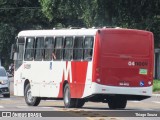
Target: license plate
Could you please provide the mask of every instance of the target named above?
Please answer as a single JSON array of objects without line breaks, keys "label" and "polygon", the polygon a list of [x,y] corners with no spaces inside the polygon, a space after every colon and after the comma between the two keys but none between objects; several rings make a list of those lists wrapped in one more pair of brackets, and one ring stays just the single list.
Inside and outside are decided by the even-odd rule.
[{"label": "license plate", "polygon": [[148,72],[147,69],[139,69],[139,74],[143,75],[147,75]]}]

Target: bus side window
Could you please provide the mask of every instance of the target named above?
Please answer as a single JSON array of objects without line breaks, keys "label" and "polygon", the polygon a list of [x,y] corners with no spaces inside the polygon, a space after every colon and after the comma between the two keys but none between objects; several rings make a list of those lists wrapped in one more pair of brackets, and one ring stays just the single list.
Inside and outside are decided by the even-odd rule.
[{"label": "bus side window", "polygon": [[93,43],[94,37],[85,37],[84,44],[84,60],[90,61],[91,60],[92,60],[93,47]]},{"label": "bus side window", "polygon": [[56,37],[55,40],[55,48],[54,53],[56,57],[56,60],[62,60],[63,58],[63,37]]},{"label": "bus side window", "polygon": [[73,57],[73,37],[67,37],[65,38],[64,47],[64,60],[71,60]]},{"label": "bus side window", "polygon": [[18,40],[18,47],[17,52],[18,50],[18,57],[17,55],[18,59],[19,60],[23,60],[24,51],[24,47],[25,39],[24,37],[19,37]]},{"label": "bus side window", "polygon": [[31,37],[27,38],[26,39],[25,52],[24,60],[28,61],[32,61],[33,60],[34,50],[34,44],[35,38]]},{"label": "bus side window", "polygon": [[35,60],[40,61],[42,60],[44,53],[44,38],[42,37],[38,37],[37,39],[36,37],[35,48]]},{"label": "bus side window", "polygon": [[54,47],[55,41],[53,37],[46,37],[45,40],[45,45],[44,56],[44,60],[48,61],[52,60],[52,52],[54,52]]},{"label": "bus side window", "polygon": [[82,60],[83,58],[83,37],[75,37],[74,44],[73,57],[74,60]]}]

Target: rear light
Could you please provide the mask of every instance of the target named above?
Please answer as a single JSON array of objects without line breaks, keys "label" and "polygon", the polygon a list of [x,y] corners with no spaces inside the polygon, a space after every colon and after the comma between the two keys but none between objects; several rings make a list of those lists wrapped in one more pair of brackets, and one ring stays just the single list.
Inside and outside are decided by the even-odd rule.
[{"label": "rear light", "polygon": [[100,68],[96,68],[96,77],[99,77],[100,76],[99,71],[100,73]]},{"label": "rear light", "polygon": [[150,81],[149,80],[148,85],[151,85],[153,83]]},{"label": "rear light", "polygon": [[150,72],[149,78],[148,85],[152,85],[153,84],[152,80],[153,82],[153,72]]},{"label": "rear light", "polygon": [[100,78],[100,74],[99,71],[100,73],[100,68],[96,68],[96,82],[100,83],[101,82]]},{"label": "rear light", "polygon": [[99,84],[101,81],[99,78],[95,80],[98,82]]}]

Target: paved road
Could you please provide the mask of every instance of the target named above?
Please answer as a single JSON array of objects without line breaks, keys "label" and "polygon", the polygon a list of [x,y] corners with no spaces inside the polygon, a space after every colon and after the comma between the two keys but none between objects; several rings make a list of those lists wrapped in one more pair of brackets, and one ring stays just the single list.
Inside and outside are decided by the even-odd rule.
[{"label": "paved road", "polygon": [[[150,113],[152,113],[152,111],[160,111],[160,97],[158,96],[154,96],[151,98],[141,101],[129,101],[125,110],[120,110],[117,112],[109,110],[107,103],[99,103],[87,102],[82,109],[73,109],[75,108],[68,109],[64,108],[64,106],[63,101],[41,101],[40,105],[36,107],[27,106],[25,103],[24,98],[22,97],[18,97],[11,95],[11,98],[2,98],[4,97],[0,96],[0,111],[37,111],[62,111],[58,113],[52,113],[59,117],[55,118],[54,119],[63,119],[65,118],[61,116],[73,116],[71,117],[65,117],[66,120],[69,119],[75,119],[75,117],[79,120],[83,119],[96,120],[135,120],[135,118],[129,117],[117,117],[118,113],[119,115],[121,111],[122,113],[122,114],[127,116],[128,113],[127,112],[131,111],[132,113],[133,114],[140,113],[145,111],[145,114]],[[143,118],[136,117],[136,120],[159,120],[159,118],[155,117],[156,118],[151,117],[147,117]],[[13,80],[11,80],[11,93],[13,93]],[[33,118],[36,119],[41,120],[44,118],[38,119],[40,118]],[[49,119],[53,119],[54,118],[47,118]],[[26,119],[28,118],[24,118],[22,119]],[[17,119],[18,118],[14,119],[17,120]],[[105,116],[110,116],[108,117]]]},{"label": "paved road", "polygon": [[[66,114],[64,114],[64,112],[70,116],[84,117],[83,119],[87,119],[95,117],[97,117],[93,119],[96,119],[102,120],[114,118],[114,120],[122,119],[123,120],[133,120],[133,118],[119,117],[121,118],[110,116],[112,117],[104,117],[105,115],[105,113],[110,112],[110,111],[106,103],[99,103],[87,102],[84,106],[84,107],[80,109],[77,109],[73,108],[69,109],[64,108],[63,101],[41,101],[40,105],[36,107],[27,106],[25,103],[24,98],[22,97],[11,96],[11,98],[4,98],[0,97],[0,111],[65,111],[59,115],[60,117]],[[160,98],[158,97],[152,97],[152,98],[142,101],[132,101],[128,102],[127,107],[125,110],[120,110],[123,111],[123,115],[128,111],[134,111],[135,113],[138,111],[156,111],[154,110],[160,111]],[[115,111],[111,113],[114,113],[115,115],[119,113]],[[144,120],[148,119],[149,120],[149,118],[145,118]],[[80,118],[78,119],[82,119],[83,118]],[[85,112],[82,111],[87,111]],[[157,120],[159,119],[158,117]],[[136,119],[138,119],[137,117]],[[97,112],[94,112],[95,111]]]}]

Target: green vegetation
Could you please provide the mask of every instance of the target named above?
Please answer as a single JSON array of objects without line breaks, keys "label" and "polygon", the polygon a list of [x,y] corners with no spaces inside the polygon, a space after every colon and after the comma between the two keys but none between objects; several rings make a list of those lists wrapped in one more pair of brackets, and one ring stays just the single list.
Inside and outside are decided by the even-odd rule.
[{"label": "green vegetation", "polygon": [[160,41],[160,12],[159,8],[160,4],[160,0],[75,0],[17,0],[0,0],[0,57],[3,58],[3,65],[6,66],[12,61],[9,60],[10,52],[10,48],[11,44],[15,42],[15,38],[19,31],[29,29],[51,29],[55,27],[86,27],[86,28],[95,26],[96,27],[111,26],[115,27],[116,26],[121,27],[138,29],[150,31],[154,33],[155,43],[155,48],[160,46],[159,39]]},{"label": "green vegetation", "polygon": [[154,80],[153,85],[153,92],[160,92],[160,80]]}]

